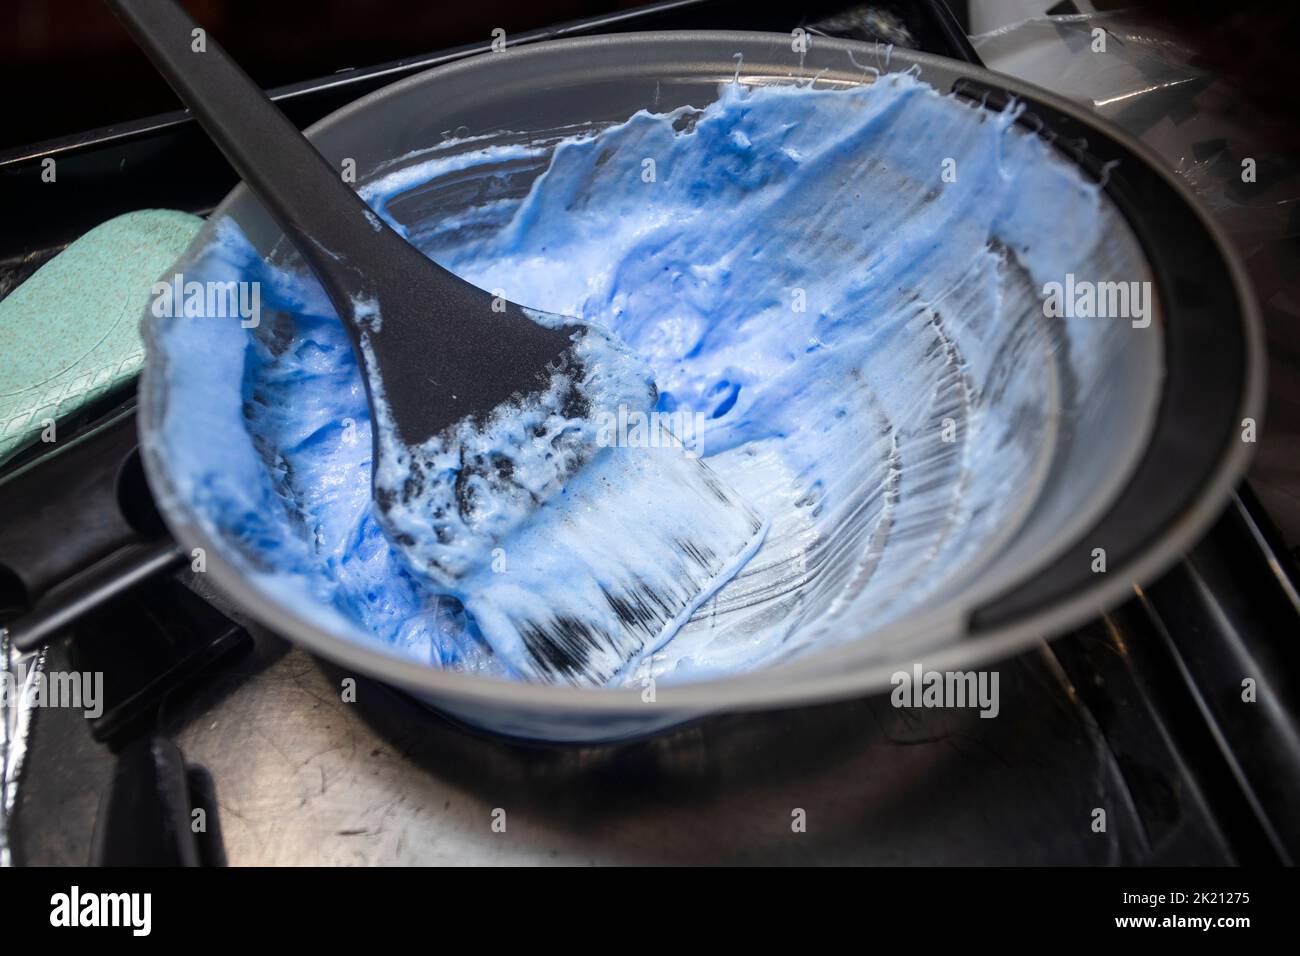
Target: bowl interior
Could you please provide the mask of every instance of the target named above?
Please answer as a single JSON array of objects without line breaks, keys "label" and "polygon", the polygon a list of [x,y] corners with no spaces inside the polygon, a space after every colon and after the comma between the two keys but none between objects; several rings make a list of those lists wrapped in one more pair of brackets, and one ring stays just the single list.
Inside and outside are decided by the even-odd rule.
[{"label": "bowl interior", "polygon": [[[992,178],[934,215],[926,207],[945,204],[944,160],[957,159],[955,191],[1029,146],[1029,135],[1011,126],[995,148],[986,127],[998,120],[972,106],[945,104],[972,114],[963,140],[935,138],[936,120],[914,104],[891,121],[872,145],[837,157],[834,189],[807,205],[807,194],[790,191],[785,212],[731,222],[725,250],[752,240],[774,257],[783,249],[803,270],[767,287],[711,273],[690,290],[693,300],[766,328],[790,326],[773,342],[860,349],[854,384],[837,389],[842,413],[817,419],[815,405],[792,399],[807,434],[799,458],[756,469],[752,459],[777,452],[778,441],[710,452],[707,429],[702,451],[741,491],[784,503],[761,554],[693,620],[653,666],[665,680],[711,677],[779,664],[816,648],[843,646],[839,665],[863,666],[960,640],[964,612],[980,598],[1015,584],[1102,511],[1121,487],[1142,449],[1159,397],[1161,358],[1159,308],[1152,303],[1145,327],[1121,318],[1044,315],[1044,279],[1074,277],[1096,283],[1150,281],[1151,275],[1133,234],[1107,201],[1060,170],[1001,186]],[[444,74],[438,82],[409,81],[324,121],[313,136],[327,158],[353,161],[364,193],[424,251],[489,289],[498,285],[526,305],[601,319],[668,366],[674,359],[631,310],[614,315],[592,291],[602,279],[532,284],[541,301],[512,292],[513,272],[479,258],[516,220],[561,141],[619,127],[640,110],[679,115],[684,137],[737,74],[666,48],[657,59],[560,58],[524,69],[514,60]],[[208,542],[294,633],[315,633],[381,653],[448,662],[397,619],[385,630],[334,601],[338,577],[312,558],[313,527],[294,484],[286,447],[247,427],[262,392],[249,370],[251,349],[272,347],[305,312],[281,296],[258,328],[145,317],[149,359],[142,429],[162,509],[179,534]],[[290,272],[299,269],[296,255],[256,201],[241,188],[218,211],[175,272],[219,281],[251,276],[249,262],[213,249],[232,222],[258,257]],[[746,54],[738,78],[745,87],[815,82],[819,90],[882,83],[875,71],[907,68],[905,55],[867,70],[838,50],[792,64],[767,49]],[[1015,248],[989,226],[1002,202],[1044,203],[1060,223],[1034,247]],[[337,440],[360,421],[359,447],[368,448],[363,397],[354,388],[319,426]],[[670,221],[687,198],[670,179],[642,200]],[[906,246],[960,249],[960,255],[918,252],[916,269],[890,264],[887,257]],[[429,628],[450,627],[438,602],[416,601],[415,612]],[[610,272],[635,265],[635,248],[609,240]],[[491,679],[492,662],[476,658],[453,662]],[[783,297],[794,288],[814,303],[811,317]],[[898,280],[886,295],[869,281],[875,268]],[[945,90],[952,80],[932,69],[921,78]],[[603,173],[643,156],[616,152]],[[563,255],[539,267],[562,271]]]}]

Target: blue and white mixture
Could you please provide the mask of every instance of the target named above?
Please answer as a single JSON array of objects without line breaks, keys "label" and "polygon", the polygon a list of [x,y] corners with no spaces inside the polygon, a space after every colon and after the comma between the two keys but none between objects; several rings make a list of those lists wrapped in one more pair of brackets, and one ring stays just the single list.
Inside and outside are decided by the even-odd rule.
[{"label": "blue and white mixture", "polygon": [[[400,229],[436,260],[475,284],[521,304],[606,326],[645,362],[658,386],[657,410],[691,425],[695,445],[715,471],[773,524],[761,549],[669,644],[610,682],[629,682],[647,673],[678,681],[754,668],[822,640],[848,615],[859,632],[892,621],[971,572],[988,541],[1012,526],[1031,497],[1056,425],[1044,399],[1056,386],[1036,288],[1063,275],[1102,238],[1099,191],[1038,140],[1009,130],[1013,118],[960,104],[909,75],[893,74],[851,91],[728,85],[706,110],[637,115],[621,125],[564,140],[525,196],[490,199],[454,215]],[[451,586],[412,572],[384,536],[371,503],[371,436],[365,393],[348,338],[313,279],[269,268],[229,222],[187,274],[262,281],[263,323],[249,331],[230,321],[161,320],[151,329],[152,345],[165,364],[166,412],[156,443],[178,493],[198,512],[209,532],[239,548],[256,583],[323,625],[440,667],[514,678],[534,677],[488,645]],[[652,503],[593,533],[588,553],[559,553],[536,565],[493,569],[542,607],[561,598],[578,568],[600,568],[634,552],[658,519]],[[523,144],[441,154],[368,185],[362,195],[395,226],[404,193],[447,174],[493,173],[541,153]],[[470,577],[493,560],[494,551],[470,539],[458,555]],[[563,488],[540,505],[535,522],[567,504]]]}]

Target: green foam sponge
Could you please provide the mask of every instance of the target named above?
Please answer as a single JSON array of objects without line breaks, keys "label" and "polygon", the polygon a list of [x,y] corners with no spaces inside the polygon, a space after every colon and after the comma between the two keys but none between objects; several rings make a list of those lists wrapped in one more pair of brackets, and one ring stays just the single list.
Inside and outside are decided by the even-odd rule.
[{"label": "green foam sponge", "polygon": [[97,226],[44,265],[0,303],[0,355],[4,356],[5,374],[0,384],[0,461],[35,438],[48,420],[56,421],[138,374],[145,355],[137,326],[151,299],[153,284],[177,261],[204,222],[196,216],[168,210],[145,210],[122,215]]}]

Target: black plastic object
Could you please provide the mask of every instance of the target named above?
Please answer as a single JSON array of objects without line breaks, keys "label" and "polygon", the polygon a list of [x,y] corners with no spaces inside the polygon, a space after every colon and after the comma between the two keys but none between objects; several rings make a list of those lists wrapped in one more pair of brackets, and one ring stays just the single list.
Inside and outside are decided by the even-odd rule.
[{"label": "black plastic object", "polygon": [[141,739],[120,754],[110,789],[106,793],[99,807],[90,863],[97,866],[182,866],[219,865],[224,862],[216,827],[216,806],[207,776],[195,768],[187,768],[180,750],[169,740],[158,736]]},{"label": "black plastic object", "polygon": [[90,611],[114,600],[143,582],[180,567],[185,562],[170,540],[128,544],[73,576],[53,589],[27,613],[6,624],[4,628],[15,650],[21,654],[33,652],[44,646],[70,624]]},{"label": "black plastic object", "polygon": [[251,651],[254,642],[246,630],[176,579],[164,578],[148,582],[99,611],[83,618],[73,629],[67,652],[73,671],[105,674],[100,713],[88,719],[93,739],[117,748],[157,725],[169,702],[185,696],[221,662]]},{"label": "black plastic object", "polygon": [[[258,198],[278,222],[321,283],[351,336],[374,413],[381,398],[399,441],[414,448],[465,419],[486,420],[496,408],[519,396],[543,391],[552,379],[549,367],[570,367],[574,360],[570,353],[578,326],[542,326],[518,307],[470,284],[432,262],[378,218],[301,133],[209,36],[196,41],[197,23],[172,0],[109,0],[109,5]],[[372,413],[376,467],[391,452],[380,434],[386,417]]]},{"label": "black plastic object", "polygon": [[107,412],[103,420],[78,429],[69,421],[60,427],[66,438],[48,451],[10,468],[0,481],[0,598],[8,637],[19,654],[37,650],[79,617],[106,604],[142,582],[177,568],[182,562],[153,505],[138,460],[132,403],[130,398]]},{"label": "black plastic object", "polygon": [[981,82],[963,79],[954,84],[953,93],[999,111],[1017,102],[1024,106],[1016,122],[1043,137],[1098,181],[1130,226],[1150,263],[1165,326],[1165,380],[1155,429],[1137,469],[1109,512],[1038,574],[972,612],[970,626],[973,633],[1020,618],[1094,584],[1092,549],[1104,548],[1110,573],[1122,573],[1127,562],[1151,546],[1195,501],[1220,464],[1229,443],[1239,440],[1239,401],[1245,381],[1247,358],[1243,310],[1229,266],[1201,218],[1171,184],[1130,149],[1040,102]]},{"label": "black plastic object", "polygon": [[50,589],[122,548],[145,538],[119,503],[124,497],[143,498],[136,511],[152,509],[146,488],[125,488],[122,477],[128,476],[137,447],[133,403],[109,414],[104,420],[80,431],[60,425],[59,441],[46,447],[47,453],[9,470],[0,478],[0,569],[4,570],[10,585],[2,603],[11,611],[32,608]]},{"label": "black plastic object", "polygon": [[1294,639],[1300,628],[1300,572],[1252,492],[1244,484],[1205,540],[1157,582],[1144,589],[1138,601],[1155,624],[1157,643],[1176,660],[1183,680],[1193,691],[1193,703],[1198,715],[1211,729],[1225,785],[1238,787],[1276,859],[1293,866],[1300,857],[1300,747],[1296,731],[1300,705],[1300,645]]},{"label": "black plastic object", "polygon": [[140,728],[142,718],[152,722],[167,691],[197,678],[215,661],[252,644],[246,631],[175,580],[170,574],[185,563],[158,517],[138,462],[134,398],[119,395],[98,420],[60,422],[60,442],[35,448],[0,471],[0,619],[16,652],[31,652],[71,632],[80,636],[71,653],[80,658],[78,670],[107,673],[105,711],[90,722],[96,740],[118,742]]}]

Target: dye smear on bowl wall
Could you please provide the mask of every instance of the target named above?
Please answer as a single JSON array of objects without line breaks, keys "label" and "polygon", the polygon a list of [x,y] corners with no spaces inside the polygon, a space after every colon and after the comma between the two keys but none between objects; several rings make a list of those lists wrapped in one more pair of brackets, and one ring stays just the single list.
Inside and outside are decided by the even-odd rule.
[{"label": "dye smear on bowl wall", "polygon": [[[432,257],[470,281],[529,306],[607,326],[650,364],[659,389],[658,410],[735,488],[775,523],[758,555],[666,646],[620,679],[687,680],[754,669],[830,639],[847,616],[856,633],[893,622],[977,571],[978,559],[1019,521],[1051,454],[1056,429],[1057,351],[1069,340],[1070,388],[1086,391],[1114,324],[1066,319],[1068,336],[1044,322],[1040,290],[1086,261],[1105,261],[1100,191],[1037,139],[1012,129],[1013,116],[974,109],[906,74],[890,74],[865,87],[843,90],[727,84],[707,109],[637,114],[624,123],[545,146],[512,143],[429,157],[365,186],[366,199]],[[511,678],[516,663],[485,644],[455,598],[409,571],[381,533],[370,503],[370,433],[364,390],[348,339],[313,279],[265,264],[230,222],[189,273],[260,282],[265,320],[249,330],[227,321],[159,320],[151,339],[166,367],[167,403],[159,437],[175,484],[214,535],[237,543],[250,576],[312,618],[343,625],[360,642],[381,642],[430,665]],[[461,208],[413,223],[400,214],[410,196],[468,176],[483,184]],[[508,538],[494,559],[542,604],[565,576],[511,564]],[[654,513],[629,513],[609,538],[631,548]],[[547,162],[527,191],[490,188],[518,168]],[[615,440],[636,441],[635,423],[613,422]]]}]

